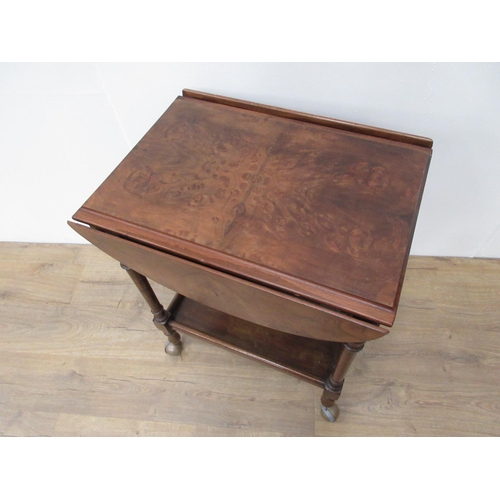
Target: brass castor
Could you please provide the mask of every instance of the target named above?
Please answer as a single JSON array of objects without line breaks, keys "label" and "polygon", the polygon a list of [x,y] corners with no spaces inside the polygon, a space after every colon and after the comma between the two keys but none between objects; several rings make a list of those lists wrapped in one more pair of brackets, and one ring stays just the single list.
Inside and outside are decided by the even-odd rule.
[{"label": "brass castor", "polygon": [[183,348],[182,343],[174,344],[170,342],[165,343],[165,353],[171,356],[179,356],[181,353]]},{"label": "brass castor", "polygon": [[332,423],[336,421],[339,415],[339,410],[337,406],[335,405],[330,406],[332,407],[326,407],[322,405],[321,406],[321,414],[327,421],[332,422]]}]

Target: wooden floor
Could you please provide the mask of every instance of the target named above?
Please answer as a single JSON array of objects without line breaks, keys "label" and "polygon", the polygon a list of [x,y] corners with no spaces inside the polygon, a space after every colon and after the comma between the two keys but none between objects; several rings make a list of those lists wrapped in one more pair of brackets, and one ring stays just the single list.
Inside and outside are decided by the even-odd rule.
[{"label": "wooden floor", "polygon": [[[322,390],[273,369],[193,338],[185,337],[182,358],[170,358],[163,352],[164,336],[152,325],[150,312],[125,272],[110,258],[90,245],[51,245],[0,243],[0,435],[22,436],[500,436],[500,260],[414,257],[410,259],[396,324],[389,335],[366,346],[353,363],[339,401],[340,417],[334,425],[321,418],[318,404]],[[154,284],[160,298],[166,305],[174,293]]]}]

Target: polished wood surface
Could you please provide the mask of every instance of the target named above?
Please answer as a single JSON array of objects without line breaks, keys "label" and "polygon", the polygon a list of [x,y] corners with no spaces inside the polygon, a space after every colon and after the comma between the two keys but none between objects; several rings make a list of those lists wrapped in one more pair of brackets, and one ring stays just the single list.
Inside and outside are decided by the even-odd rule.
[{"label": "polished wood surface", "polygon": [[[187,335],[182,356],[174,359],[163,352],[164,336],[151,325],[151,312],[132,282],[115,261],[91,245],[51,245],[0,243],[0,435],[13,436],[282,436],[500,436],[500,386],[497,382],[500,364],[500,307],[500,260],[418,257],[410,257],[397,320],[390,335],[366,345],[352,363],[339,404],[341,412],[335,425],[323,420],[318,409],[322,389]],[[161,303],[167,305],[175,294],[153,283]]]},{"label": "polished wood surface", "polygon": [[166,352],[172,355],[180,355],[182,349],[182,345],[179,334],[168,325],[172,314],[171,309],[178,301],[178,297],[175,298],[166,310],[160,302],[146,277],[138,273],[134,270],[123,264],[120,265],[128,274],[151,309],[153,316],[153,324],[167,337],[168,341]]},{"label": "polished wood surface", "polygon": [[204,100],[209,102],[213,102],[281,117],[294,119],[308,123],[326,126],[338,129],[396,141],[425,147],[432,148],[433,144],[432,139],[399,132],[331,118],[271,106],[218,95],[211,94],[190,89],[184,89],[182,95],[188,97]]},{"label": "polished wood surface", "polygon": [[355,355],[363,349],[365,343],[346,343],[341,345],[339,352],[338,361],[334,366],[326,381],[321,399],[322,406],[331,407],[336,400],[338,400],[341,394],[346,374],[354,360]]},{"label": "polished wood surface", "polygon": [[203,95],[177,99],[139,143],[75,215],[75,219],[194,260],[208,266],[322,303],[382,324],[391,325],[394,320],[405,268],[431,154],[430,143],[423,141],[426,147],[398,141],[398,137],[383,138],[368,134],[363,127],[349,131],[302,120],[239,107],[233,100],[222,104]]},{"label": "polished wood surface", "polygon": [[292,336],[276,330],[272,330],[225,314],[197,303],[186,298],[178,304],[171,325],[175,330],[192,335],[251,358],[318,386],[323,387],[339,354],[341,344],[310,339],[296,336]]},{"label": "polished wood surface", "polygon": [[220,272],[197,264],[79,224],[68,222],[71,227],[89,241],[107,254],[145,276],[179,293],[205,305],[246,320],[256,322],[271,329],[280,330],[295,335],[324,340],[344,342],[358,342],[376,339],[388,333],[386,329],[356,319],[318,305],[307,303],[300,299]]}]

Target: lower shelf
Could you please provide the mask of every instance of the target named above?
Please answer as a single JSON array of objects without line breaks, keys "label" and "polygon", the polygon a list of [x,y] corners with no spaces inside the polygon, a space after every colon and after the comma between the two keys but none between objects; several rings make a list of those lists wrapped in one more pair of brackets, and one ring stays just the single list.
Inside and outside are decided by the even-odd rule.
[{"label": "lower shelf", "polygon": [[208,307],[185,297],[178,296],[168,309],[172,314],[172,319],[169,323],[176,331],[198,337],[266,364],[313,384],[323,387],[326,379],[331,372],[337,361],[341,347],[340,343],[317,340],[293,335],[274,330],[243,320],[234,317]]}]

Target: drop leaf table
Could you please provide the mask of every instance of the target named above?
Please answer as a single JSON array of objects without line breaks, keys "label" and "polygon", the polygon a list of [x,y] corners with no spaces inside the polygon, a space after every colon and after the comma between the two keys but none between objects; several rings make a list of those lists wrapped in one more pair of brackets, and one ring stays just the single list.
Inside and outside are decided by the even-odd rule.
[{"label": "drop leaf table", "polygon": [[[349,365],[366,342],[385,336],[394,322],[432,150],[431,139],[185,89],[125,158],[76,213],[68,224],[91,243],[121,263],[152,310],[154,324],[167,336],[166,354],[179,355],[182,349],[181,334],[193,335],[267,364],[322,388],[321,409],[323,416],[333,422],[339,412],[334,402],[339,398]],[[178,293],[165,310],[148,282],[148,278]]]}]

